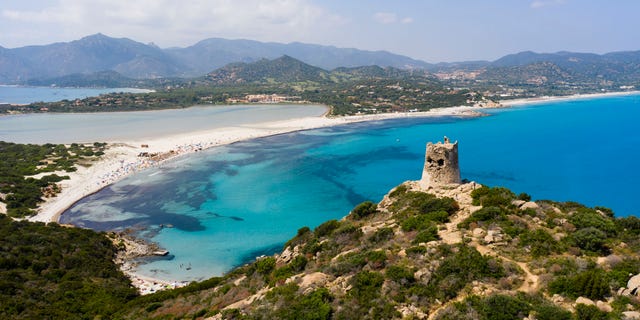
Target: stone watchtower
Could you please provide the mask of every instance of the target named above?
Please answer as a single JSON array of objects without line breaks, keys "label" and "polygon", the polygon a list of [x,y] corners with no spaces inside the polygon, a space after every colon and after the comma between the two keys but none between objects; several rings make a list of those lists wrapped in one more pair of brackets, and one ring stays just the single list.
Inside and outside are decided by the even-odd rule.
[{"label": "stone watchtower", "polygon": [[427,189],[431,187],[453,184],[460,184],[461,182],[458,158],[458,142],[450,143],[449,139],[445,136],[444,143],[439,142],[435,144],[428,142],[426,148],[426,154],[424,167],[421,179],[419,183],[422,188]]}]

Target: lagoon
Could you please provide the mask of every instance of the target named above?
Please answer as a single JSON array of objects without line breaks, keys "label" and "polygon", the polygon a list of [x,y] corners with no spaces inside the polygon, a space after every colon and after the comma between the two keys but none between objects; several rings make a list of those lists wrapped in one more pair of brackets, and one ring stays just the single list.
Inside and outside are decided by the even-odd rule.
[{"label": "lagoon", "polygon": [[357,204],[368,199],[378,201],[393,187],[407,180],[420,179],[426,141],[440,141],[445,134],[459,143],[462,178],[493,186],[505,186],[517,193],[528,192],[535,199],[569,200],[613,208],[618,216],[637,215],[640,199],[636,195],[636,182],[640,180],[640,141],[636,121],[640,115],[640,95],[556,102],[490,111],[493,116],[471,119],[451,117],[390,120],[304,131],[241,142],[177,159],[127,178],[79,202],[62,215],[61,222],[101,230],[121,230],[132,227],[142,237],[158,243],[171,252],[171,256],[144,262],[137,270],[142,274],[168,280],[199,280],[223,273],[260,255],[274,253],[303,226],[313,227],[324,221],[343,217]]},{"label": "lagoon", "polygon": [[0,116],[0,141],[20,143],[87,143],[109,141],[114,141],[118,142],[173,135],[225,127],[240,126],[253,123],[277,121],[287,119],[323,115],[326,111],[326,107],[318,105],[310,105],[296,104],[292,105],[278,104],[270,105],[236,105],[214,106],[197,106],[183,109],[125,112],[79,113],[47,113]]},{"label": "lagoon", "polygon": [[118,92],[123,92],[142,93],[149,92],[152,90],[131,88],[70,88],[48,87],[14,86],[15,85],[0,85],[0,104],[6,103],[15,104],[26,104],[38,102],[52,102],[56,101],[80,99],[95,96],[102,94]]}]

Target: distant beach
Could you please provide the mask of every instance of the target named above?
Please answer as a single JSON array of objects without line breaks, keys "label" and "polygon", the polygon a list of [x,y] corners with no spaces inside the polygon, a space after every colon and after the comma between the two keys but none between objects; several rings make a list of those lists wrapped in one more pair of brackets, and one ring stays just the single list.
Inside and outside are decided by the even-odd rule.
[{"label": "distant beach", "polygon": [[621,96],[631,95],[635,95],[640,94],[640,91],[626,91],[622,92],[610,92],[604,93],[582,94],[578,94],[566,96],[544,96],[540,97],[519,99],[507,100],[502,100],[499,102],[502,106],[507,107],[534,104],[573,100],[588,99]]}]

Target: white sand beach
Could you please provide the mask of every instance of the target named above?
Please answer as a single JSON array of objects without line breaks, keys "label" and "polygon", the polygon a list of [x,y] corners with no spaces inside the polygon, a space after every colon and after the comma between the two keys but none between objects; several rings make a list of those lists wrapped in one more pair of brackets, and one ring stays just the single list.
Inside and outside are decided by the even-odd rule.
[{"label": "white sand beach", "polygon": [[624,96],[631,95],[636,95],[640,94],[640,91],[626,91],[622,92],[608,92],[604,93],[584,94],[578,94],[566,96],[545,96],[533,98],[529,98],[508,100],[503,100],[499,101],[500,105],[504,107],[508,107],[524,105],[536,104],[553,102],[560,101],[565,101],[586,99],[590,99],[602,97]]}]

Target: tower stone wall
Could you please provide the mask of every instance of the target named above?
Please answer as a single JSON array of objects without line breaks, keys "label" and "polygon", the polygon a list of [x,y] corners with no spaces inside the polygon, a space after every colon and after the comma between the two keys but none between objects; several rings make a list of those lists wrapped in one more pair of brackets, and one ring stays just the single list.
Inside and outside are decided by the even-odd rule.
[{"label": "tower stone wall", "polygon": [[458,142],[451,143],[445,135],[443,143],[427,143],[424,167],[420,184],[422,188],[427,189],[431,187],[453,184],[460,184],[461,182],[458,158]]}]

